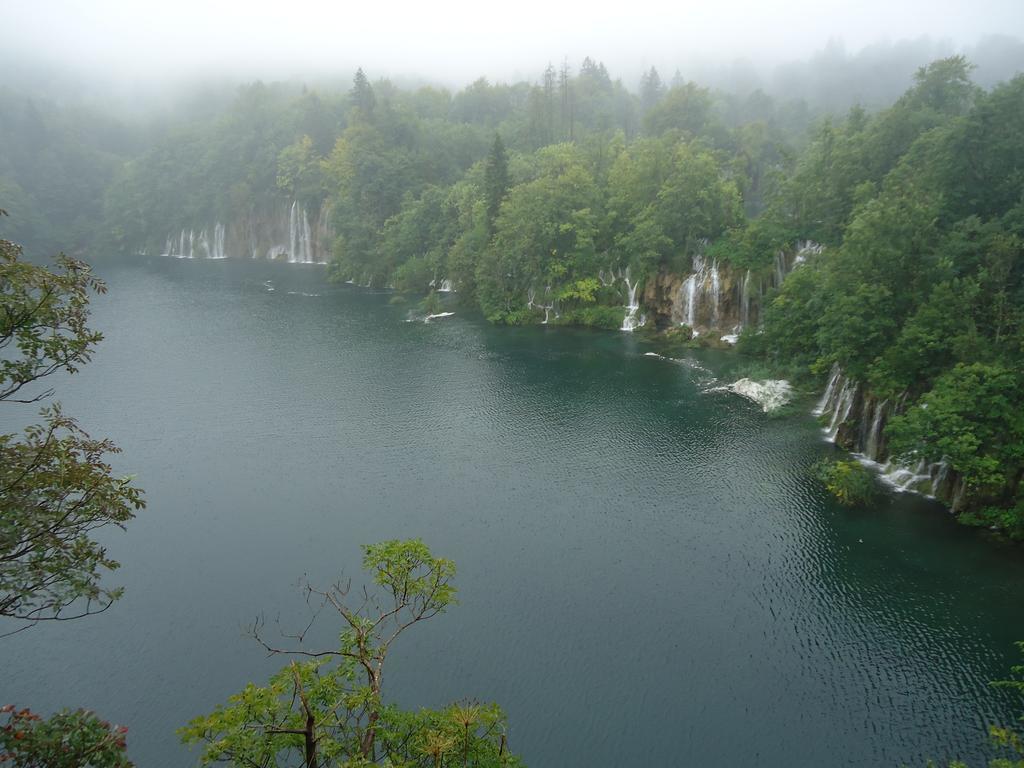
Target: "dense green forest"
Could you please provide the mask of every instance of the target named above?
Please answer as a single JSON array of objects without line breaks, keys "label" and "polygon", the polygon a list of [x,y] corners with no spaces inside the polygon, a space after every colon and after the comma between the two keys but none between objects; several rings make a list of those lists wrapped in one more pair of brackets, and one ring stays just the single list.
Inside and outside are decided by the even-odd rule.
[{"label": "dense green forest", "polygon": [[39,104],[6,92],[0,135],[7,148],[0,183],[12,235],[31,249],[267,258],[328,263],[332,279],[420,294],[440,288],[448,304],[477,309],[491,322],[571,324],[679,333],[701,345],[739,337],[739,348],[810,388],[830,385],[820,409],[836,442],[901,472],[900,485],[928,490],[950,503],[964,521],[1024,536],[1024,365],[1024,267],[1021,256],[1024,221],[1024,76],[984,90],[971,82],[971,63],[953,56],[919,69],[910,88],[890,107],[871,112],[857,105],[839,116],[820,116],[805,102],[781,103],[758,90],[739,97],[649,70],[633,91],[594,60],[547,68],[536,83],[494,84],[482,79],[455,93],[434,86],[406,90],[358,71],[349,91],[316,92],[285,85],[250,84],[208,118],[132,127]]}]

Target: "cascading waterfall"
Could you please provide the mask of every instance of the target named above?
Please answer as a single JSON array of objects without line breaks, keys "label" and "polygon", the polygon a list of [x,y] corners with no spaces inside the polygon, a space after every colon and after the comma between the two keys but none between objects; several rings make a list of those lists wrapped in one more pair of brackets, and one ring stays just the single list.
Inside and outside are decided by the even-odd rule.
[{"label": "cascading waterfall", "polygon": [[814,416],[820,416],[824,414],[826,410],[833,406],[833,400],[837,386],[839,386],[842,374],[838,364],[834,364],[831,370],[830,378],[824,393],[813,412]]},{"label": "cascading waterfall", "polygon": [[830,423],[826,431],[826,439],[830,442],[835,442],[841,425],[847,420],[856,398],[859,384],[845,378],[838,394]]},{"label": "cascading waterfall", "polygon": [[825,250],[823,246],[811,240],[797,241],[797,250],[794,258],[792,267],[794,268],[798,265],[806,262],[809,257],[821,254]]},{"label": "cascading waterfall", "polygon": [[218,260],[227,258],[226,247],[226,228],[222,223],[217,222],[214,229],[214,252],[211,257]]},{"label": "cascading waterfall", "polygon": [[453,283],[450,279],[445,278],[438,280],[435,274],[428,284],[428,287],[435,289],[438,293],[451,293],[455,291]]},{"label": "cascading waterfall", "polygon": [[776,252],[774,259],[774,270],[775,286],[777,287],[781,286],[786,276],[787,272],[786,257],[785,252],[780,250],[781,251]]},{"label": "cascading waterfall", "polygon": [[545,304],[538,304],[535,300],[535,290],[531,287],[528,292],[528,300],[527,307],[531,309],[535,308],[544,310],[545,314],[544,319],[541,324],[548,325],[551,312],[555,312],[555,318],[558,319],[559,315],[556,309],[556,304],[552,296],[551,285],[545,287],[544,296]]},{"label": "cascading waterfall", "polygon": [[165,244],[165,252],[161,255],[182,259],[204,258],[209,259],[226,259],[225,238],[225,226],[217,221],[213,231],[213,237],[211,241],[207,229],[201,230],[197,235],[194,230],[187,230],[182,229],[177,237],[168,237]]},{"label": "cascading waterfall", "polygon": [[698,273],[694,273],[689,276],[681,288],[684,298],[684,316],[686,322],[692,329],[695,323],[697,300],[697,291]]},{"label": "cascading waterfall", "polygon": [[643,325],[645,321],[645,317],[637,318],[640,304],[637,299],[637,289],[640,283],[639,280],[631,284],[629,269],[627,268],[625,272],[624,280],[626,284],[628,292],[628,303],[622,325],[620,330],[630,332]]},{"label": "cascading waterfall", "polygon": [[314,217],[295,199],[290,206],[277,208],[273,215],[249,215],[242,217],[231,225],[233,254],[229,254],[227,243],[228,226],[219,220],[195,230],[185,228],[167,237],[162,255],[184,259],[227,259],[230,255],[307,264],[319,263],[324,265],[330,250],[320,244],[329,243],[333,235],[323,207]]},{"label": "cascading waterfall", "polygon": [[790,262],[785,251],[781,250],[777,251],[774,258],[774,267],[773,280],[775,288],[781,286],[788,274],[799,265],[804,263],[812,256],[822,253],[824,247],[814,241],[809,240],[801,241],[797,240],[796,245],[796,250]]},{"label": "cascading waterfall", "polygon": [[856,399],[858,384],[844,377],[838,366],[834,365],[826,390],[813,412],[817,417],[827,413],[831,413],[829,424],[824,430],[828,442],[834,442],[838,434],[839,428],[847,419]]},{"label": "cascading waterfall", "polygon": [[190,259],[194,258],[195,234],[193,230],[186,231],[182,228],[176,242],[173,237],[167,239],[167,252],[165,255],[180,259]]},{"label": "cascading waterfall", "polygon": [[[899,492],[913,492],[931,496],[937,496],[947,482],[950,468],[946,460],[928,463],[922,459],[912,468],[888,462],[880,467],[880,479],[895,490]],[[963,494],[961,489],[954,495],[952,507],[955,511],[960,503],[959,494]]]},{"label": "cascading waterfall", "polygon": [[[900,412],[905,395],[897,399],[893,406],[888,399],[877,404],[865,394],[862,400],[860,419],[860,430],[856,437],[858,443],[854,448],[861,452],[853,454],[863,463],[877,470],[882,481],[898,492],[915,492],[936,497],[950,482],[950,467],[946,459],[930,463],[921,459],[913,466],[902,465],[890,459],[880,464],[883,454],[882,434],[889,415]],[[834,365],[824,393],[813,412],[817,416],[831,413],[828,426],[823,429],[827,441],[835,442],[841,426],[848,419],[860,391],[859,383],[845,377],[838,365]],[[953,509],[958,505],[954,497]]]},{"label": "cascading waterfall", "polygon": [[699,254],[693,256],[693,271],[685,280],[679,290],[679,302],[681,303],[680,320],[692,329],[696,328],[701,319],[700,310],[702,303],[709,299],[711,303],[711,311],[710,322],[713,327],[719,321],[720,309],[721,280],[717,260],[707,261],[704,256]]},{"label": "cascading waterfall", "polygon": [[741,323],[743,327],[749,326],[750,306],[750,285],[752,276],[751,271],[748,269],[742,284],[740,309],[741,313]]},{"label": "cascading waterfall", "polygon": [[[881,442],[881,433],[887,413],[888,403],[887,399],[876,407],[864,445],[864,455],[869,459],[873,461],[878,461]],[[871,402],[866,399],[865,402]]]},{"label": "cascading waterfall", "polygon": [[719,322],[720,290],[720,276],[717,264],[717,261],[713,261],[710,273],[710,277],[712,301],[712,326],[717,327]]},{"label": "cascading waterfall", "polygon": [[288,255],[288,263],[315,263],[311,230],[307,214],[304,207],[299,205],[298,201],[294,201],[290,213],[289,222],[290,248]]}]

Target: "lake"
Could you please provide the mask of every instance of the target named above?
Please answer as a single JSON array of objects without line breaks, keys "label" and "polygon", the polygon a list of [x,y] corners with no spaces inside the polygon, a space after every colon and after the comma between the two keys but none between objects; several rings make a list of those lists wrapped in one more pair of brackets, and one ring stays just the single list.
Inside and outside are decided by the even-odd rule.
[{"label": "lake", "polygon": [[[174,729],[285,663],[265,656],[244,627],[262,613],[269,631],[301,629],[306,619],[298,581],[360,580],[360,544],[415,536],[458,565],[459,606],[410,630],[394,646],[385,680],[386,695],[408,707],[441,706],[461,697],[500,702],[509,715],[509,746],[531,766],[740,765],[922,766],[927,758],[986,761],[986,726],[1016,720],[1016,702],[991,686],[1019,657],[1012,642],[1024,638],[1022,551],[955,524],[939,505],[919,497],[885,494],[872,508],[839,508],[809,475],[810,465],[830,451],[805,401],[778,418],[734,394],[710,391],[740,365],[734,353],[697,351],[677,362],[644,355],[652,349],[632,334],[540,327],[501,329],[463,312],[425,324],[405,322],[409,308],[385,293],[325,284],[320,266],[141,258],[98,267],[111,290],[94,301],[93,325],[107,335],[91,364],[58,385],[57,397],[92,435],[111,437],[125,451],[113,459],[117,472],[134,474],[150,505],[126,530],[105,537],[123,568],[108,581],[128,589],[111,611],[85,620],[38,627],[1,641],[0,699],[39,710],[84,705],[129,728],[129,754],[144,768],[193,765],[198,754],[179,744]],[[6,432],[31,418],[31,407],[9,405],[0,414]],[[324,614],[318,637],[327,645],[340,627]]]}]

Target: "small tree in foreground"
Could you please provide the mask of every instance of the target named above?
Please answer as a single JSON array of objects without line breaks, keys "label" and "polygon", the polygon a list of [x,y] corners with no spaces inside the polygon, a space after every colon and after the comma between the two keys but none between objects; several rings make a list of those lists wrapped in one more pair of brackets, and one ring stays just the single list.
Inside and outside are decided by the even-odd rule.
[{"label": "small tree in foreground", "polygon": [[[0,616],[21,621],[9,631],[19,631],[39,621],[72,619],[107,609],[122,591],[101,585],[102,573],[119,567],[92,535],[105,526],[124,526],[144,504],[139,490],[126,478],[116,478],[104,458],[118,449],[108,441],[91,439],[56,404],[42,411],[43,424],[28,427],[23,434],[0,434]],[[91,358],[92,351],[103,335],[87,327],[89,295],[106,291],[85,263],[61,256],[52,270],[22,261],[20,246],[0,239],[0,407],[41,402],[53,392],[38,386],[39,381],[57,372],[74,373]]]},{"label": "small tree in foreground", "polygon": [[[403,711],[383,701],[382,691],[384,664],[393,642],[410,626],[444,612],[455,600],[455,564],[448,559],[434,558],[422,540],[391,541],[364,547],[363,567],[372,574],[375,589],[364,587],[353,600],[350,581],[322,590],[306,585],[307,600],[314,605],[314,621],[324,608],[337,611],[343,626],[338,647],[325,650],[287,649],[270,646],[262,637],[262,621],[253,626],[252,633],[269,654],[293,656],[292,661],[262,686],[251,684],[209,715],[194,719],[178,732],[187,744],[205,744],[201,759],[203,765],[224,761],[234,766],[268,768],[384,765],[395,766],[518,766],[519,760],[507,752],[505,716],[496,704],[454,704],[442,710]],[[301,646],[305,631],[295,638]]]},{"label": "small tree in foreground", "polygon": [[114,725],[102,720],[90,711],[84,710],[70,711],[65,709],[45,719],[27,709],[18,710],[10,704],[0,709],[9,719],[0,729],[0,765],[9,765],[13,768],[131,768],[132,764],[125,755],[127,727]]}]

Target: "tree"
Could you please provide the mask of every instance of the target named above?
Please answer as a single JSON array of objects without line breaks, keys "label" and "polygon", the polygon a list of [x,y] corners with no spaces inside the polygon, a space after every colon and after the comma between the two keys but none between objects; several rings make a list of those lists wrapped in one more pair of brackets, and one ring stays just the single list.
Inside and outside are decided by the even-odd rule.
[{"label": "tree", "polygon": [[128,727],[112,725],[87,710],[63,710],[46,719],[27,709],[18,710],[11,705],[5,705],[0,711],[8,715],[8,721],[0,730],[0,764],[10,762],[13,768],[133,768],[125,753]]},{"label": "tree", "polygon": [[651,109],[659,102],[664,95],[665,89],[660,77],[655,67],[652,67],[641,76],[640,85],[640,104],[642,113],[646,114]]},{"label": "tree", "polygon": [[456,704],[439,711],[404,712],[383,702],[383,674],[386,659],[396,639],[414,624],[441,614],[455,602],[454,562],[434,557],[422,540],[391,541],[363,547],[363,567],[371,573],[377,592],[365,587],[357,593],[354,608],[350,581],[322,590],[306,585],[307,602],[318,603],[313,619],[326,607],[337,612],[343,626],[338,647],[325,650],[282,649],[269,645],[262,636],[262,622],[253,626],[253,634],[268,653],[295,657],[263,687],[251,684],[209,715],[197,718],[179,732],[186,744],[205,743],[201,763],[227,762],[235,766],[301,766],[315,768],[372,764],[378,760],[401,766],[441,766],[448,755],[467,766],[519,765],[507,751],[504,715],[496,705]]},{"label": "tree", "polygon": [[[102,573],[119,567],[91,534],[107,526],[123,527],[144,504],[140,491],[126,478],[116,478],[103,457],[118,450],[110,441],[92,439],[61,411],[59,404],[43,409],[44,424],[27,427],[23,436],[0,434],[0,615],[24,622],[15,632],[42,620],[66,620],[106,610],[122,591],[101,585]],[[106,289],[84,263],[60,255],[55,271],[21,261],[21,247],[0,239],[0,403],[36,403],[50,396],[53,390],[34,387],[40,380],[60,371],[71,374],[88,361],[102,335],[87,326],[89,293],[101,293]]]},{"label": "tree", "polygon": [[680,130],[690,137],[708,135],[715,125],[712,100],[708,90],[691,82],[674,86],[644,115],[644,126],[648,135],[657,136],[671,129]]},{"label": "tree", "polygon": [[494,228],[494,223],[497,218],[500,207],[509,187],[508,160],[500,135],[495,133],[495,139],[485,164],[484,187],[487,204],[487,223],[489,233],[493,234]]},{"label": "tree", "polygon": [[351,103],[361,111],[364,117],[369,118],[373,113],[376,103],[376,98],[372,87],[362,68],[358,68],[353,80],[353,87],[350,92]]},{"label": "tree", "polygon": [[[981,500],[998,499],[1001,493],[1012,493],[1019,484],[1024,455],[1024,401],[1019,373],[1003,366],[978,363],[967,365],[960,363],[942,375],[918,405],[893,418],[887,428],[893,455],[912,460],[947,461],[950,467],[962,476],[969,502],[974,496]],[[1017,519],[1010,533],[1024,537],[1024,519]]]}]

